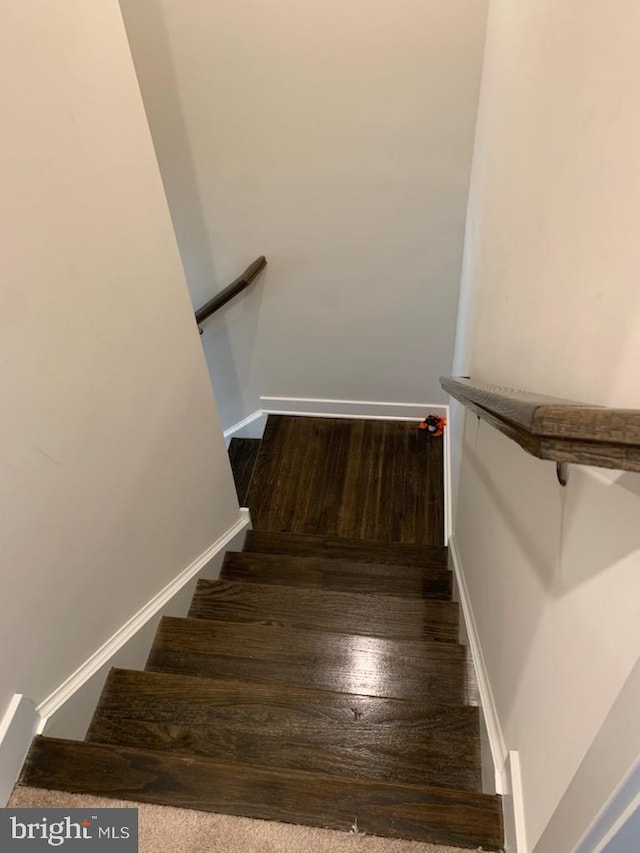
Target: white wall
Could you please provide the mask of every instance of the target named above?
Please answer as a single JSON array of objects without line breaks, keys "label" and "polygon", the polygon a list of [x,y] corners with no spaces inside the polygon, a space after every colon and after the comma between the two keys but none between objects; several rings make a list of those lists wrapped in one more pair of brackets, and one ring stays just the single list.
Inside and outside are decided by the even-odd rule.
[{"label": "white wall", "polygon": [[486,17],[486,0],[349,0],[283,0],[275,5],[264,0],[120,0],[194,304],[202,304],[262,252],[270,263],[256,291],[245,295],[208,326],[204,342],[224,425],[229,426],[258,407],[258,396],[305,397],[382,401],[444,401],[436,377],[451,368],[466,203]]},{"label": "white wall", "polygon": [[238,520],[238,507],[165,198],[118,6],[111,0],[68,0],[54,5],[45,0],[4,2],[0,32],[0,73],[3,126],[0,138],[0,209],[2,218],[0,372],[3,417],[0,422],[0,548],[3,584],[0,602],[0,710],[17,691],[40,703],[118,628]]},{"label": "white wall", "polygon": [[[457,368],[478,380],[609,405],[639,407],[640,311],[638,222],[640,218],[640,103],[637,83],[640,78],[640,6],[628,0],[600,3],[492,0],[467,225],[462,305]],[[640,649],[640,477],[636,474],[574,468],[566,491],[556,483],[553,465],[533,459],[487,425],[468,414],[462,453],[455,531],[506,746],[520,752],[529,846],[533,850],[634,666]],[[625,731],[619,730],[620,749],[633,749]]]},{"label": "white wall", "polygon": [[[623,838],[627,837],[630,827],[622,831],[622,825],[630,821],[633,811],[640,806],[640,728],[637,724],[640,701],[640,660],[638,660],[621,690],[553,815],[536,847],[535,853],[556,853],[560,850],[570,850],[574,853],[593,853],[606,847],[607,853],[612,853],[617,844],[606,845],[617,833]],[[602,809],[603,801],[608,804]]]}]

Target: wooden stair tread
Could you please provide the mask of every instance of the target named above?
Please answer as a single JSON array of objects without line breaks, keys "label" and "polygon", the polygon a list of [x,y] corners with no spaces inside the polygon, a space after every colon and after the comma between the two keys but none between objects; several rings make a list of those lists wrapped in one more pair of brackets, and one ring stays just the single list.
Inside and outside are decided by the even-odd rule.
[{"label": "wooden stair tread", "polygon": [[244,546],[244,551],[331,558],[370,563],[442,568],[448,566],[448,550],[446,546],[424,545],[379,541],[374,541],[332,536],[251,530],[247,534]]},{"label": "wooden stair tread", "polygon": [[315,687],[353,694],[417,699],[457,704],[464,701],[466,686],[466,652],[460,644],[421,640],[402,640],[343,634],[284,626],[187,618],[164,617],[160,623],[146,669],[151,670],[220,678],[225,678]]},{"label": "wooden stair tread", "polygon": [[91,741],[173,751],[275,768],[301,770],[467,790],[480,790],[479,712],[477,708],[352,695],[269,684],[251,683],[112,669],[86,739]]},{"label": "wooden stair tread", "polygon": [[412,596],[444,600],[451,600],[452,574],[448,568],[406,566],[381,563],[368,563],[332,558],[251,552],[226,552],[220,577],[225,580],[243,581],[248,583],[279,584],[290,586],[301,586],[318,589],[386,595]]},{"label": "wooden stair tread", "polygon": [[261,443],[261,439],[254,439],[233,437],[229,443],[228,453],[240,506],[245,506]]},{"label": "wooden stair tread", "polygon": [[360,832],[462,846],[482,846],[486,849],[499,850],[502,840],[500,797],[470,792],[380,782],[298,771],[277,771],[235,763],[138,748],[36,737],[27,759],[19,783],[23,785],[180,807],[348,830],[356,820]]},{"label": "wooden stair tread", "polygon": [[419,639],[426,638],[439,641],[458,642],[458,604],[454,602],[323,590],[278,585],[252,584],[222,580],[199,580],[192,601],[189,616],[194,618],[287,624],[341,633],[405,639]]}]

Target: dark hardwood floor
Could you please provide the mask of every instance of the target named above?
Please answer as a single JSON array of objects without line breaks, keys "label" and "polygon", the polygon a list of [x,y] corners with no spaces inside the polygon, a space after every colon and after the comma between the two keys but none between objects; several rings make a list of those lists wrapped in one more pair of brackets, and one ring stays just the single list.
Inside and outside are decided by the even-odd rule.
[{"label": "dark hardwood floor", "polygon": [[444,506],[443,501],[443,443],[441,438],[432,438],[415,423],[279,416],[270,416],[264,435],[247,500],[256,530],[264,531],[306,533],[361,539],[434,545],[443,545]]},{"label": "dark hardwood floor", "polygon": [[219,581],[199,580],[188,617],[162,618],[144,671],[112,670],[84,742],[37,737],[23,769],[20,784],[348,830],[355,824],[365,833],[489,850],[502,849],[501,798],[481,792],[479,709],[466,704],[468,669],[465,649],[458,641],[459,606],[452,599],[446,548],[442,546],[441,442],[420,436],[413,424],[271,418],[252,474],[257,448],[230,448],[239,497],[251,482],[249,500],[256,529],[248,533],[243,553],[227,553]]}]

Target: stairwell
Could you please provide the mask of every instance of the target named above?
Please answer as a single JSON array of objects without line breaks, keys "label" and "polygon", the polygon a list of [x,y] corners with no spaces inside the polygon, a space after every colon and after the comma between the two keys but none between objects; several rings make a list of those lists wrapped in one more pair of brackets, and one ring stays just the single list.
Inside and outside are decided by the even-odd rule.
[{"label": "stairwell", "polygon": [[466,649],[458,642],[459,616],[443,541],[442,445],[409,423],[270,417],[262,442],[232,441],[230,451],[240,502],[249,504],[255,529],[248,533],[242,553],[227,553],[219,581],[199,581],[187,618],[163,618],[144,671],[112,670],[84,742],[39,737],[34,741],[19,784],[304,824],[429,842],[495,850],[502,849],[501,798],[481,792],[479,709],[468,702]]}]

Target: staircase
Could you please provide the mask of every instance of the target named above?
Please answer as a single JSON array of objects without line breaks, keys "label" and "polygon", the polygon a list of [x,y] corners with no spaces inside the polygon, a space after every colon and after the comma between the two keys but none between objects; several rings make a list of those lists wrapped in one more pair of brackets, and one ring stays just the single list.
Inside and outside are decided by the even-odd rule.
[{"label": "staircase", "polygon": [[[365,470],[352,460],[346,467],[308,447],[315,427],[331,442],[333,426],[301,424],[306,454],[313,454],[325,472],[296,467],[274,436],[295,434],[295,418],[271,419],[262,447],[230,447],[237,485],[264,526],[247,534],[244,551],[226,555],[219,581],[199,581],[188,617],[162,619],[144,672],[112,669],[84,743],[36,737],[20,781],[25,785],[318,826],[488,850],[502,849],[501,798],[481,792],[478,708],[467,703],[466,652],[458,642],[458,605],[452,601],[446,548],[439,544],[369,540],[326,533],[339,526],[396,524],[397,508],[386,508],[370,494],[366,500],[375,520],[353,512],[348,472]],[[391,447],[412,444],[416,427],[393,423],[382,434],[397,433]],[[306,501],[304,511],[296,510],[301,494],[322,501],[320,492],[333,496],[320,513]],[[426,519],[400,524],[425,538],[432,526]],[[319,533],[268,528],[308,526],[312,515]],[[375,458],[376,476],[387,479],[386,461]],[[290,471],[287,479],[277,474],[278,459]],[[272,515],[267,509],[264,488],[272,492]],[[387,487],[377,493],[390,500]],[[434,446],[425,442],[423,456]],[[403,483],[402,502],[409,500]]]}]

